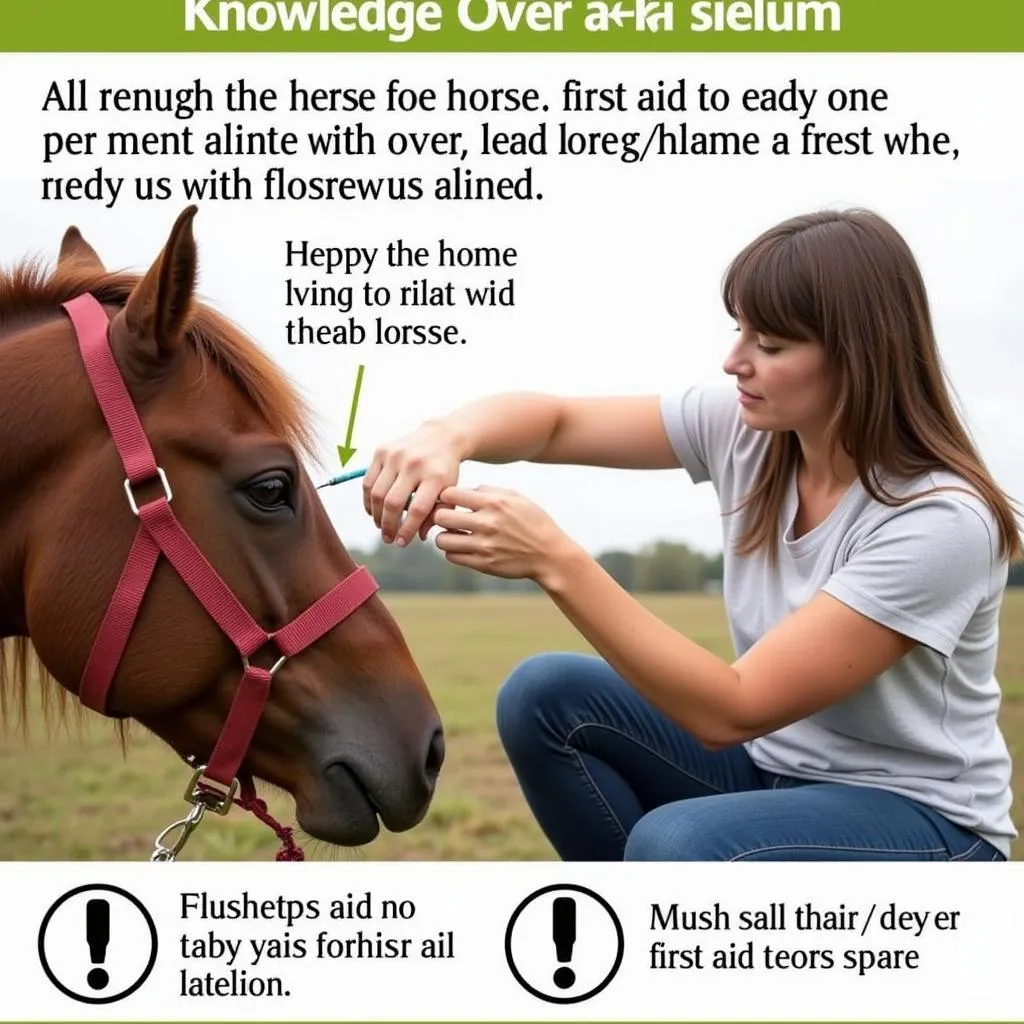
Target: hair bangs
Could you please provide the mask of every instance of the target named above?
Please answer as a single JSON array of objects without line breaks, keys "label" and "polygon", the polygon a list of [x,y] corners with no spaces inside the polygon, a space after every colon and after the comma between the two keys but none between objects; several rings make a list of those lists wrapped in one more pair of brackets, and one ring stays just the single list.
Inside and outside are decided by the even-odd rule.
[{"label": "hair bangs", "polygon": [[812,297],[814,293],[809,266],[801,258],[791,238],[763,237],[745,248],[733,261],[725,275],[722,291],[723,302],[730,316],[747,324],[760,333],[775,337],[801,341],[821,340],[821,331]]}]

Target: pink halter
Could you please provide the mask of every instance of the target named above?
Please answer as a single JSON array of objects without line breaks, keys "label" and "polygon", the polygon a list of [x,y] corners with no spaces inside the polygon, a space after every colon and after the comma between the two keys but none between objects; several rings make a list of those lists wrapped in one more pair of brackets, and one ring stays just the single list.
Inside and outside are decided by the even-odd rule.
[{"label": "pink halter", "polygon": [[[80,685],[79,700],[92,709],[106,715],[108,693],[160,555],[165,556],[200,603],[237,648],[244,671],[221,733],[207,763],[194,772],[192,797],[201,798],[210,809],[226,814],[240,785],[238,775],[264,707],[273,676],[288,659],[300,653],[350,615],[376,592],[379,586],[365,567],[358,568],[284,627],[270,634],[257,624],[188,535],[171,509],[172,491],[163,469],[158,466],[108,342],[109,320],[102,306],[91,294],[84,294],[62,305],[75,328],[88,375],[126,473],[124,485],[129,506],[140,522],[123,570],[93,644]],[[276,829],[289,853],[280,859],[302,859],[302,853],[291,840],[291,831],[274,822],[257,796],[250,776],[243,777],[240,804]],[[281,654],[269,670],[249,664],[249,658],[271,640]],[[139,506],[132,488],[159,479],[163,494]]]}]

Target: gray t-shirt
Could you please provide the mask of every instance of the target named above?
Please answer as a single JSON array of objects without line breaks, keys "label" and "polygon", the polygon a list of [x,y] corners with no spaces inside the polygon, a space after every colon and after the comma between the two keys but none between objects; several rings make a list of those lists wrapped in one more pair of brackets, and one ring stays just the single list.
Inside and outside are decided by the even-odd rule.
[{"label": "gray t-shirt", "polygon": [[[944,490],[893,509],[873,499],[857,480],[823,523],[797,539],[792,525],[797,506],[796,479],[789,484],[779,529],[779,563],[773,571],[764,552],[738,558],[732,551],[744,515],[723,516],[725,604],[737,658],[771,628],[822,590],[864,615],[918,641],[920,645],[857,693],[815,714],[745,744],[754,762],[766,771],[801,778],[882,787],[921,802],[976,833],[1007,856],[1016,832],[1011,819],[1010,756],[997,722],[1002,693],[995,677],[1000,607],[1009,567],[999,556],[996,522],[987,506],[974,494]],[[742,420],[735,387],[698,387],[661,399],[664,422],[678,459],[696,484],[711,480],[723,512],[732,509],[753,487],[770,435],[750,428]],[[968,486],[959,476],[938,471],[900,484],[884,479],[888,492],[901,496],[941,485]]]}]

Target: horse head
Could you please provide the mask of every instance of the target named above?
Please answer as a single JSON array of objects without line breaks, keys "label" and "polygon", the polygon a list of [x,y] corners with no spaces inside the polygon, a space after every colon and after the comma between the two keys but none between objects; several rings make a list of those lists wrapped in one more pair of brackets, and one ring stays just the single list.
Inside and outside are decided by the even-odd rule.
[{"label": "horse head", "polygon": [[[445,752],[438,713],[394,619],[336,534],[303,463],[316,449],[308,411],[290,383],[256,344],[196,297],[197,252],[191,206],[178,217],[159,256],[142,276],[108,272],[75,227],[65,233],[56,270],[48,277],[29,263],[0,278],[0,374],[9,386],[0,410],[0,477],[6,496],[0,516],[0,636],[27,636],[44,667],[62,687],[86,699],[82,687],[100,671],[103,712],[137,720],[182,756],[204,764],[215,749],[233,745],[238,775],[266,780],[294,796],[298,823],[310,836],[350,846],[373,840],[381,823],[395,831],[411,828],[426,814]],[[74,307],[84,296],[111,375],[123,385],[124,409],[103,404]],[[160,475],[129,473],[136,438],[151,450]],[[139,433],[117,445],[118,417],[136,420]],[[152,562],[142,585],[132,584],[133,559]],[[225,738],[227,720],[248,715],[241,737]],[[145,590],[124,626],[124,604],[133,587]],[[119,634],[121,649],[113,659],[102,644]],[[242,677],[259,698],[243,695]]]}]

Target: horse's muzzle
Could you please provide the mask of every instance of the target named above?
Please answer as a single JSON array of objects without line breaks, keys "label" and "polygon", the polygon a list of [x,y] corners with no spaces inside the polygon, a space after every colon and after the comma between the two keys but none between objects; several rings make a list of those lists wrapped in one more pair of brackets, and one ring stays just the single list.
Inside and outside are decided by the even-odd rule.
[{"label": "horse's muzzle", "polygon": [[427,813],[445,756],[445,743],[442,729],[438,726],[432,729],[426,743],[418,752],[406,751],[385,760],[369,747],[346,751],[327,761],[311,805],[298,807],[298,821],[303,830],[316,838],[338,845],[349,846],[363,845],[375,839],[382,823],[391,832],[402,832],[416,826]]}]

